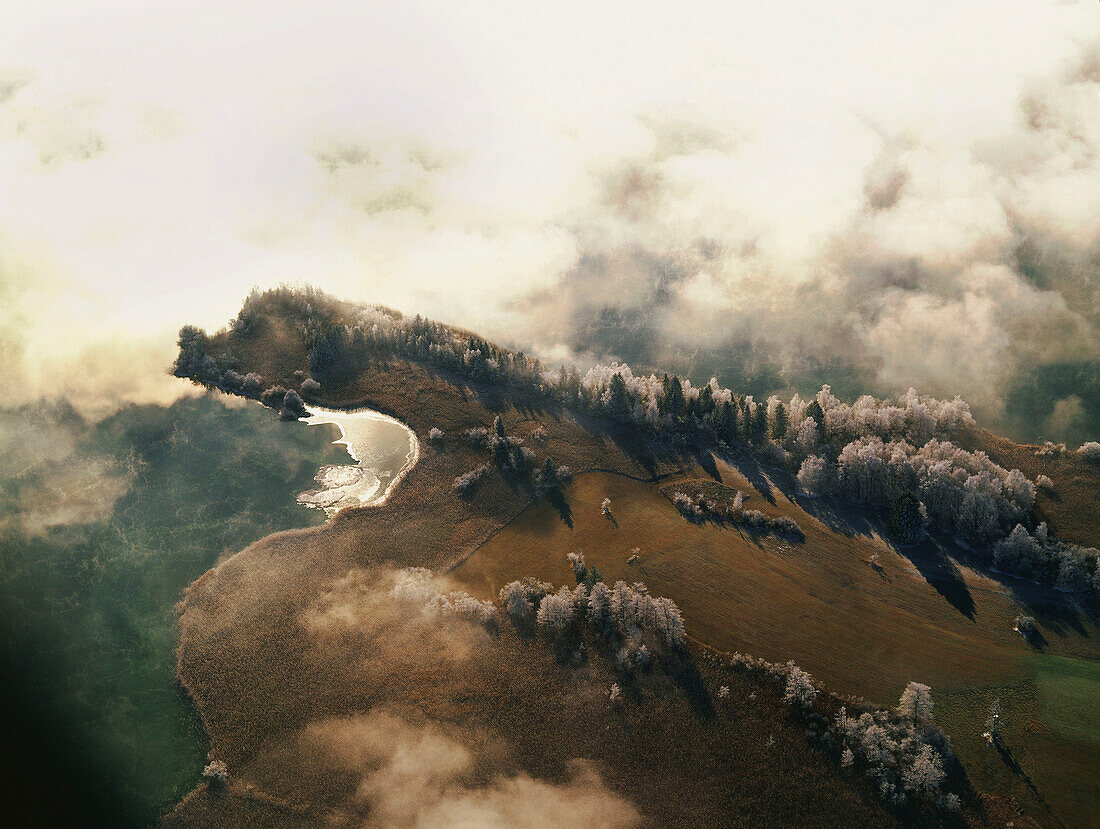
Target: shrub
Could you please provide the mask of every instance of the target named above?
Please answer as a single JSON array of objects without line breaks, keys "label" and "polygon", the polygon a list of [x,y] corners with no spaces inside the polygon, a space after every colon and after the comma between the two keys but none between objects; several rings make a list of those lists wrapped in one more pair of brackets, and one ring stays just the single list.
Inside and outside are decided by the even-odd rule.
[{"label": "shrub", "polygon": [[259,399],[262,395],[263,381],[259,374],[253,372],[247,374],[242,378],[241,387],[241,392],[244,396],[255,399]]},{"label": "shrub", "polygon": [[491,471],[491,464],[484,464],[459,476],[454,480],[453,489],[460,497],[467,497],[473,494],[473,493],[484,478],[488,476]]},{"label": "shrub", "polygon": [[277,410],[282,408],[284,399],[287,393],[286,389],[281,386],[273,386],[264,390],[260,398],[263,405]]},{"label": "shrub", "polygon": [[224,786],[228,781],[228,771],[227,766],[222,760],[213,760],[203,769],[203,776],[211,786]]},{"label": "shrub", "polygon": [[437,445],[442,442],[445,435],[443,431],[436,427],[432,427],[429,431],[428,436],[429,442]]},{"label": "shrub", "polygon": [[1100,463],[1100,442],[1092,441],[1084,443],[1077,451],[1084,459],[1093,462]]},{"label": "shrub", "polygon": [[285,393],[282,404],[282,417],[285,419],[296,419],[307,415],[308,413],[300,396],[295,391],[291,390]]},{"label": "shrub", "polygon": [[1016,617],[1014,629],[1025,637],[1031,637],[1036,631],[1036,626],[1035,619],[1030,616],[1020,615]]}]

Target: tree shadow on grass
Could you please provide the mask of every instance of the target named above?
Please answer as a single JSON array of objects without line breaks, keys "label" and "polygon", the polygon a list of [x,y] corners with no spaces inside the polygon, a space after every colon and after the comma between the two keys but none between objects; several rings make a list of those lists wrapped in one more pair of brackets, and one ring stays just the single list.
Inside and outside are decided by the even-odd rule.
[{"label": "tree shadow on grass", "polygon": [[1086,617],[1094,623],[1100,622],[1100,600],[1083,595],[1068,594],[1057,591],[1052,586],[1036,584],[1027,580],[991,572],[990,575],[1010,590],[1014,599],[1030,614],[1039,618],[1046,627],[1058,636],[1067,635],[1070,630],[1084,638],[1091,638],[1082,617]]},{"label": "tree shadow on grass", "polygon": [[559,487],[546,494],[545,499],[557,512],[562,522],[572,530],[574,527],[573,514],[571,506],[567,500]]},{"label": "tree shadow on grass", "polygon": [[997,736],[993,745],[1007,768],[1024,783],[1045,811],[1061,825],[1066,825],[1054,815],[1050,806],[1038,789],[1031,777],[1025,772],[1011,749],[1004,740],[1002,736]]},{"label": "tree shadow on grass", "polygon": [[[1039,618],[1046,627],[1059,637],[1066,635],[1071,631],[1084,638],[1090,638],[1090,633],[1083,620],[1088,619],[1094,624],[1100,624],[1100,599],[1084,594],[1070,594],[1059,591],[1051,584],[1042,584],[991,569],[989,559],[949,543],[954,558],[1002,585],[1011,595],[1029,614]],[[1047,644],[1045,638],[1030,644],[1040,649]]]},{"label": "tree shadow on grass", "polygon": [[694,659],[685,652],[673,656],[665,664],[665,669],[685,695],[697,716],[703,719],[712,719],[716,714],[712,697],[707,689],[701,673],[695,663]]},{"label": "tree shadow on grass", "polygon": [[880,527],[877,522],[868,517],[867,508],[861,508],[846,504],[838,499],[826,496],[816,497],[797,495],[792,498],[802,510],[835,532],[848,537],[860,536],[870,538],[878,536]]},{"label": "tree shadow on grass", "polygon": [[1035,650],[1039,652],[1044,652],[1045,648],[1049,643],[1048,641],[1039,630],[1035,630],[1029,634],[1021,634],[1027,643]]},{"label": "tree shadow on grass", "polygon": [[762,497],[772,505],[776,504],[772,485],[759,463],[751,456],[746,453],[728,453],[722,457],[727,463],[739,472]]},{"label": "tree shadow on grass", "polygon": [[711,478],[720,483],[722,479],[719,471],[716,465],[714,455],[708,450],[704,448],[699,448],[696,453],[696,460],[699,465]]},{"label": "tree shadow on grass", "polygon": [[894,546],[895,552],[909,560],[929,585],[933,588],[953,607],[973,622],[975,618],[975,602],[959,568],[955,561],[948,555],[942,543],[929,536],[920,544],[907,547]]}]

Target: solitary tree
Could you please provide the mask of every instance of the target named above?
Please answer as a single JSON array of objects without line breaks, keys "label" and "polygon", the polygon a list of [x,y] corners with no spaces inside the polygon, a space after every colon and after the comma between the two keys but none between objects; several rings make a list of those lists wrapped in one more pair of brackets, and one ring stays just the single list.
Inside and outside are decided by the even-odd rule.
[{"label": "solitary tree", "polygon": [[224,786],[228,781],[228,771],[226,763],[220,760],[213,760],[203,769],[203,776],[211,786]]}]

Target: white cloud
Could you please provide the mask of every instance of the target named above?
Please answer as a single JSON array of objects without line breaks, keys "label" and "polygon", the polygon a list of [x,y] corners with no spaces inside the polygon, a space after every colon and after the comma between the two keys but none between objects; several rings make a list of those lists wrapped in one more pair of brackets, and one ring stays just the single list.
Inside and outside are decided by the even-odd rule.
[{"label": "white cloud", "polygon": [[[933,336],[939,322],[976,326],[966,346],[978,366],[1012,367],[1027,357],[1095,356],[1099,309],[1074,303],[1073,336],[1045,331],[1041,348],[1021,348],[1009,312],[974,275],[1002,267],[1001,289],[1047,307],[1061,296],[1093,296],[1096,270],[1036,287],[1012,267],[1022,236],[1082,259],[1100,240],[1100,75],[1093,67],[1100,28],[1093,3],[790,4],[780,7],[703,3],[689,14],[662,4],[226,3],[162,4],[52,0],[11,9],[0,42],[9,70],[0,74],[0,229],[7,259],[33,249],[34,286],[20,290],[22,376],[45,377],[74,355],[124,341],[169,343],[181,322],[221,326],[252,286],[302,279],[351,298],[397,305],[560,355],[585,346],[584,331],[602,305],[644,315],[665,349],[707,347],[728,338],[769,336],[788,357],[799,349],[839,350],[802,334],[825,320],[850,329],[858,347],[851,357],[888,387],[930,383],[929,391],[998,396],[1008,373],[946,374]],[[916,325],[930,342],[928,362],[903,339]]]}]

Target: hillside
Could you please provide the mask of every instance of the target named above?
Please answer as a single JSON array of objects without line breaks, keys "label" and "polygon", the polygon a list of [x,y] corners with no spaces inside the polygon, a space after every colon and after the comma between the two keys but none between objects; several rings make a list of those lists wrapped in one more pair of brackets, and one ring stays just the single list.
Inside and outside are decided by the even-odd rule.
[{"label": "hillside", "polygon": [[[415,794],[424,808],[488,810],[507,815],[522,791],[557,809],[562,794],[607,806],[609,825],[629,825],[637,811],[648,825],[879,825],[963,821],[974,826],[1021,819],[1016,808],[1046,826],[1092,814],[1097,805],[1087,772],[1097,764],[1100,727],[1085,701],[1096,687],[1096,602],[994,574],[955,545],[933,538],[914,548],[895,549],[879,513],[795,494],[794,479],[734,443],[724,448],[697,435],[656,442],[624,413],[604,418],[545,393],[533,362],[458,331],[469,342],[461,365],[433,345],[441,328],[420,321],[388,351],[338,332],[364,313],[343,303],[285,292],[252,296],[233,327],[216,335],[195,334],[181,353],[181,374],[255,393],[282,386],[323,407],[369,407],[399,418],[417,433],[424,448],[418,463],[382,508],[342,512],[324,527],[269,536],[210,571],[191,586],[180,606],[179,673],[211,737],[211,754],[230,767],[229,787],[199,787],[168,819],[172,825],[350,823],[376,811],[414,812],[376,796],[397,750],[379,732],[408,733],[408,745],[438,744],[459,758],[445,769],[426,762],[432,789]],[[597,641],[586,638],[580,662],[504,623],[487,634],[387,612],[386,589],[395,568],[428,567],[478,597],[493,598],[504,583],[525,576],[571,585],[565,553],[579,548],[608,580],[642,581],[682,609],[692,643],[683,654],[659,654],[653,674],[624,674]],[[910,679],[932,685],[936,713],[964,763],[951,779],[964,800],[962,815],[886,807],[866,777],[847,771],[787,702],[774,674],[729,662],[726,651],[742,651],[779,663],[792,660],[826,685],[813,710],[830,723],[846,696],[892,706]],[[661,489],[708,479],[748,494],[747,507],[796,520],[803,535],[791,539],[712,521],[687,522]],[[456,494],[454,480],[492,459],[464,431],[491,427],[499,415],[505,470],[522,459],[520,445],[571,470],[572,479],[538,497],[538,478],[489,470],[465,499]],[[1061,501],[1034,507],[1071,542],[1096,544],[1088,522],[1090,468],[1050,472]],[[993,751],[980,737],[987,709],[997,695],[1005,709],[1005,750]],[[1005,458],[1015,457],[996,437],[963,428],[959,438]],[[1040,635],[1032,648],[1011,627],[1023,609],[1037,619]],[[625,686],[625,702],[611,705],[606,691],[616,679]],[[298,403],[288,393],[270,401],[291,417]]]}]

